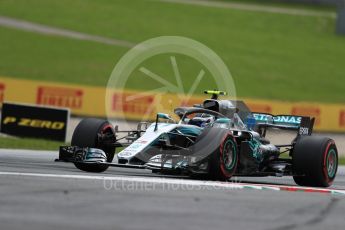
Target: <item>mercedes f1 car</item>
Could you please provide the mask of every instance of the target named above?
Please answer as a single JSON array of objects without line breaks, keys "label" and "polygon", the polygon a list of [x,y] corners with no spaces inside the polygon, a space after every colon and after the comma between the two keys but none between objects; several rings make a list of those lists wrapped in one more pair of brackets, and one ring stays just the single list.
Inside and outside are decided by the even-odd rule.
[{"label": "mercedes f1 car", "polygon": [[[89,172],[103,172],[109,167],[120,167],[152,170],[153,173],[186,175],[207,178],[211,180],[228,180],[233,176],[293,176],[294,180],[300,186],[329,187],[336,177],[338,162],[338,155],[335,143],[332,139],[312,135],[314,123],[314,118],[289,115],[275,115],[251,112],[243,101],[219,100],[218,95],[226,95],[220,91],[204,91],[208,94],[212,94],[212,98],[192,107],[179,107],[174,111],[180,121],[175,121],[167,114],[158,113],[156,119],[152,124],[141,122],[136,130],[120,131],[117,126],[113,127],[109,121],[90,118],[82,120],[76,128],[72,138],[71,146],[61,146],[58,161],[73,162],[78,169]],[[279,132],[289,131],[296,132],[292,141],[277,145],[271,144],[266,135],[269,129],[279,130]],[[117,161],[112,162],[117,148],[121,149],[117,155]]]}]

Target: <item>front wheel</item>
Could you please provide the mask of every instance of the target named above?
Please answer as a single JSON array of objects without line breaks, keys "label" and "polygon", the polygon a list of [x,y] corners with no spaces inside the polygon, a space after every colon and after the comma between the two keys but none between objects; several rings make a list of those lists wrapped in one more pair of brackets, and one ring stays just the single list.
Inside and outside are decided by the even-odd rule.
[{"label": "front wheel", "polygon": [[[115,132],[112,125],[108,121],[104,120],[91,118],[88,118],[81,121],[76,128],[73,134],[71,144],[73,146],[77,146],[83,148],[89,147],[90,148],[95,148],[103,150],[106,154],[107,158],[107,162],[112,162],[115,154],[115,147],[102,143],[100,136],[105,136],[105,135],[115,143],[116,139]],[[90,172],[103,172],[109,167],[105,165],[93,164],[79,163],[75,163],[75,166],[79,169],[83,171]]]},{"label": "front wheel", "polygon": [[[235,174],[239,160],[239,153],[236,141],[232,134],[227,129],[217,128],[211,128],[205,130],[197,140],[196,143],[195,154],[204,155],[209,155],[208,166],[208,178],[212,180],[224,181],[228,180]],[[205,154],[202,153],[205,152]]]},{"label": "front wheel", "polygon": [[328,138],[320,137],[308,136],[300,137],[297,141],[292,154],[293,163],[293,167],[295,176],[293,177],[296,184],[303,186],[322,187],[327,187],[331,186],[336,176],[338,165],[338,154],[336,146],[333,140]]}]

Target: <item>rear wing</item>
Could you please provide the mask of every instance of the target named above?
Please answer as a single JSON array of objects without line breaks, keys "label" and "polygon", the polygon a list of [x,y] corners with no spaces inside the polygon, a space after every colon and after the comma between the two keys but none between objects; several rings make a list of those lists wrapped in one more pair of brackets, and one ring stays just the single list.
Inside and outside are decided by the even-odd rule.
[{"label": "rear wing", "polygon": [[294,130],[298,131],[298,136],[309,136],[312,134],[315,121],[315,118],[307,117],[303,116],[285,115],[275,115],[263,113],[253,113],[253,118],[254,116],[258,130],[264,135],[266,134],[266,129],[271,127],[274,128],[289,130]]}]

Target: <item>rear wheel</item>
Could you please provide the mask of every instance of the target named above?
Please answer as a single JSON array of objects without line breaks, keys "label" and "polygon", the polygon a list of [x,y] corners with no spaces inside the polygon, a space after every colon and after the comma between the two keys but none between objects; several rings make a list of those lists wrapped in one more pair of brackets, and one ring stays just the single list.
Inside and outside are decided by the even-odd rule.
[{"label": "rear wheel", "polygon": [[[88,118],[81,121],[76,128],[73,134],[71,145],[76,146],[83,148],[85,147],[101,149],[106,153],[107,157],[107,162],[112,162],[115,154],[115,147],[114,147],[102,142],[102,136],[107,136],[107,139],[111,139],[115,142],[116,141],[115,132],[112,125],[108,121],[104,120],[91,118]],[[78,169],[89,172],[102,172],[104,171],[109,167],[105,165],[91,164],[75,163],[75,165]]]},{"label": "rear wheel", "polygon": [[305,136],[298,139],[293,151],[292,158],[293,156],[293,167],[295,176],[293,177],[296,184],[303,186],[323,187],[327,187],[331,186],[335,178],[337,172],[338,164],[338,154],[336,146],[333,140],[323,137]]}]

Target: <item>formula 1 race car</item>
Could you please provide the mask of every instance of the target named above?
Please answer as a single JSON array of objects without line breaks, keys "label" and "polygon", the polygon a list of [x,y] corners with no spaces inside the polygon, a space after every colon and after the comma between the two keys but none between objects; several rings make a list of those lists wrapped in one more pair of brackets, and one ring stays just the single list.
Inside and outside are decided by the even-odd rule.
[{"label": "formula 1 race car", "polygon": [[[169,115],[158,113],[155,122],[151,124],[144,122],[139,123],[137,130],[125,131],[120,131],[109,122],[104,120],[88,118],[81,121],[75,130],[72,139],[71,146],[61,146],[58,161],[73,162],[78,169],[89,172],[103,172],[109,167],[118,167],[144,169],[152,170],[152,173],[185,175],[213,180],[227,181],[233,176],[293,176],[295,182],[299,185],[305,186],[326,187],[330,186],[335,178],[338,166],[338,155],[335,142],[329,138],[312,136],[314,118],[300,116],[284,115],[276,116],[269,114],[251,112],[243,101],[218,100],[218,95],[225,95],[225,92],[217,91],[204,91],[208,94],[212,94],[212,98],[192,107],[180,107],[175,109],[175,113],[180,119],[176,123]],[[267,131],[272,130],[295,132],[293,140],[288,143],[277,145],[272,144],[266,137]],[[117,163],[113,162],[116,148],[122,149],[117,155]]]}]

